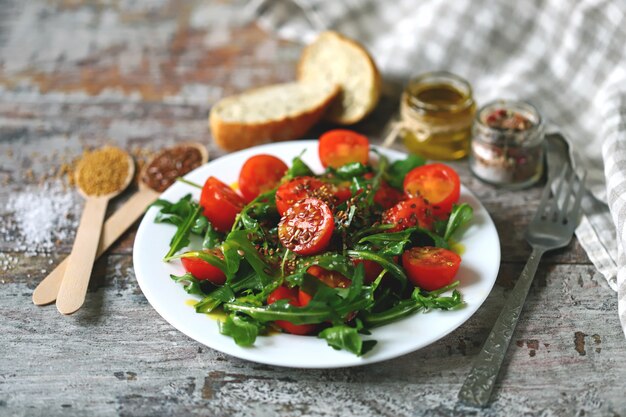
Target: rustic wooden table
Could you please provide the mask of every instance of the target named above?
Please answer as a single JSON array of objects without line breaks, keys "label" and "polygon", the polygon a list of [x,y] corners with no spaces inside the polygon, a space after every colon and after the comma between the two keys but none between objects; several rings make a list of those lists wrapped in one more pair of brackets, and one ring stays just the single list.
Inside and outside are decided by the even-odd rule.
[{"label": "rustic wooden table", "polygon": [[[153,150],[184,140],[198,140],[208,145],[213,159],[223,153],[212,145],[206,121],[209,108],[219,98],[248,87],[292,79],[301,46],[276,39],[256,26],[248,2],[178,2],[174,1],[120,2],[48,0],[28,1],[0,0],[0,197],[3,202],[0,212],[0,315],[0,415],[136,415],[295,416],[532,415],[626,415],[626,343],[618,322],[616,298],[575,241],[566,249],[546,256],[540,267],[488,409],[476,410],[457,404],[456,395],[473,359],[493,324],[530,252],[522,234],[537,204],[540,186],[516,193],[485,186],[470,175],[465,162],[456,163],[465,184],[479,197],[494,218],[502,243],[502,263],[497,282],[487,301],[467,323],[437,343],[414,353],[384,363],[348,369],[307,371],[272,367],[243,361],[202,346],[174,329],[150,307],[136,283],[131,258],[134,229],[128,233],[96,264],[85,306],[75,315],[63,318],[53,306],[35,307],[30,300],[34,287],[69,251],[82,203],[75,191],[64,189],[59,167],[80,155],[83,149],[111,142],[129,150]],[[377,138],[397,99],[387,94],[375,114],[355,128]]]}]

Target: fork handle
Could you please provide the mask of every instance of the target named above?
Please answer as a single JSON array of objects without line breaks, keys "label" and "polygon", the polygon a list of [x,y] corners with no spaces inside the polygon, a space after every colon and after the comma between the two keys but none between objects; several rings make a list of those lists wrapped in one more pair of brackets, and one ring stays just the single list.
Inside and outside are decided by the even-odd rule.
[{"label": "fork handle", "polygon": [[473,367],[466,379],[458,395],[459,400],[469,405],[484,407],[488,402],[494,387],[497,376],[511,340],[533,279],[542,256],[545,250],[540,248],[534,248],[514,288],[507,299],[505,305],[481,350],[474,362]]}]

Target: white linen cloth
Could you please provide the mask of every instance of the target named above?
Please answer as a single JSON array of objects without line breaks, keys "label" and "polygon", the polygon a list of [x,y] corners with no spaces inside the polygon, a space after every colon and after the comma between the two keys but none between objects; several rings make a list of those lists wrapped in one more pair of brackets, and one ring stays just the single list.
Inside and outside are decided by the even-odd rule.
[{"label": "white linen cloth", "polygon": [[584,203],[585,215],[575,233],[590,259],[617,294],[620,321],[626,334],[626,164],[626,2],[606,0],[530,0],[521,2],[505,0],[419,0],[346,0],[340,1],[306,0],[258,0],[256,4],[260,25],[282,37],[308,43],[322,30],[332,29],[358,40],[368,48],[386,79],[407,80],[413,75],[432,70],[448,70],[465,78],[473,85],[475,98],[479,104],[498,98],[515,98],[529,101],[538,107],[552,131],[560,131],[569,143],[572,162],[579,175],[584,169],[588,173],[586,185],[589,191]]}]

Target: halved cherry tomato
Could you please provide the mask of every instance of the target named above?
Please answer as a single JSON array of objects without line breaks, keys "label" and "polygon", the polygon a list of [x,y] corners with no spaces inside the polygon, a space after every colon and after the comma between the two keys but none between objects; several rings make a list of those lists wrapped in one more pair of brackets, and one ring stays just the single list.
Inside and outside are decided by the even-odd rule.
[{"label": "halved cherry tomato", "polygon": [[278,236],[281,243],[288,249],[300,255],[311,255],[322,251],[328,246],[334,230],[334,220],[333,215],[328,205],[322,200],[315,198],[307,198],[293,204],[285,213],[282,217],[278,225]]},{"label": "halved cherry tomato", "polygon": [[[226,282],[226,277],[222,270],[199,258],[182,257],[181,261],[185,271],[191,273],[197,280],[207,280],[217,285],[222,285]],[[222,260],[224,257],[222,251],[218,249],[205,249],[204,251],[221,258]]]},{"label": "halved cherry tomato", "polygon": [[432,212],[432,207],[425,201],[421,198],[417,197],[402,201],[383,213],[382,218],[382,223],[387,224],[395,224],[396,226],[388,231],[395,232],[400,231],[410,227],[418,226],[431,231],[434,220]]},{"label": "halved cherry tomato", "polygon": [[460,195],[460,180],[458,174],[453,169],[446,165],[439,163],[434,163],[425,165],[415,168],[408,173],[404,180],[403,186],[405,193],[411,197],[421,197],[428,201],[433,207],[434,214],[439,217],[449,215],[453,205],[458,202]]},{"label": "halved cherry tomato", "polygon": [[461,257],[452,251],[443,248],[429,247],[415,247],[409,249],[402,254],[402,263],[408,277],[415,286],[428,291],[436,290],[450,284],[453,280],[460,266],[461,261]]},{"label": "halved cherry tomato", "polygon": [[[337,271],[325,269],[316,265],[315,265],[308,268],[307,272],[315,277],[324,284],[332,288],[347,288],[351,285],[352,281]],[[312,296],[301,287],[298,293],[298,298],[301,305],[306,307],[312,298]]]},{"label": "halved cherry tomato", "polygon": [[259,195],[276,187],[288,169],[288,166],[281,160],[271,155],[261,154],[249,158],[244,164],[240,172],[238,182],[239,188],[246,202],[250,202]]},{"label": "halved cherry tomato", "polygon": [[[268,305],[272,304],[281,299],[288,299],[289,304],[299,307],[302,306],[298,300],[298,290],[295,288],[289,288],[285,286],[281,286],[276,289],[268,296],[267,301]],[[278,320],[274,322],[284,330],[292,334],[300,335],[304,335],[312,333],[316,330],[317,326],[314,324],[297,325],[287,321]]]},{"label": "halved cherry tomato", "polygon": [[200,200],[200,204],[204,210],[203,214],[212,224],[218,231],[225,232],[230,230],[235,220],[236,216],[241,210],[245,204],[241,196],[226,184],[214,177],[209,177],[203,187]]},{"label": "halved cherry tomato", "polygon": [[317,178],[304,176],[302,177],[298,177],[279,186],[276,193],[276,204],[277,210],[281,216],[295,203],[308,197],[311,197],[319,191],[325,184]]},{"label": "halved cherry tomato", "polygon": [[327,132],[320,137],[318,147],[319,158],[324,167],[329,167],[338,168],[348,163],[359,162],[363,164],[367,164],[369,157],[369,142],[367,137],[352,131],[343,129],[335,129]]}]

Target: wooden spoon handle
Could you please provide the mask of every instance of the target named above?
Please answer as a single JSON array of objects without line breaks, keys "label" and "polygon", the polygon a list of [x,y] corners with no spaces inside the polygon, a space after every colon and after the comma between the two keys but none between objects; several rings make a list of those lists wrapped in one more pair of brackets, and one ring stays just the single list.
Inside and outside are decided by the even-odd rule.
[{"label": "wooden spoon handle", "polygon": [[57,298],[57,309],[63,314],[70,314],[78,310],[83,304],[96,255],[109,199],[108,197],[91,197],[86,199],[84,208],[69,259]]},{"label": "wooden spoon handle", "polygon": [[[96,258],[100,257],[124,232],[130,228],[145,211],[149,205],[153,203],[157,198],[159,194],[151,189],[145,188],[132,195],[121,207],[106,220],[102,232]],[[55,301],[69,260],[69,255],[46,277],[40,282],[33,292],[32,298],[35,305],[45,305]]]}]

